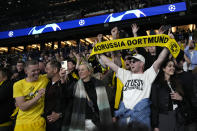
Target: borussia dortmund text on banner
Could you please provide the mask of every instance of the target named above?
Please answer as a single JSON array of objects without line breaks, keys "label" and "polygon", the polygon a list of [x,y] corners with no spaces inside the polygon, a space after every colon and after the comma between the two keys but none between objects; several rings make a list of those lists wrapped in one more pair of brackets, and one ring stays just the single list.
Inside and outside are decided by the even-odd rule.
[{"label": "borussia dortmund text on banner", "polygon": [[132,49],[137,47],[141,47],[156,46],[167,47],[170,51],[174,58],[175,56],[175,59],[178,55],[180,51],[180,48],[176,41],[173,39],[172,39],[167,35],[161,34],[163,35],[155,35],[139,37],[135,37],[122,39],[119,39],[108,41],[103,42],[99,43],[96,44],[92,51],[91,56],[97,54],[99,54],[107,52],[119,50],[126,49]]}]

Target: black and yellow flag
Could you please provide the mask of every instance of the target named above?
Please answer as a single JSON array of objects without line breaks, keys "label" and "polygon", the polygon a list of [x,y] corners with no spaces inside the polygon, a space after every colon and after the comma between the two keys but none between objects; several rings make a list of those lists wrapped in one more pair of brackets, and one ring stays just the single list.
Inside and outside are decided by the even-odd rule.
[{"label": "black and yellow flag", "polygon": [[101,54],[107,52],[115,51],[125,49],[133,49],[137,47],[143,47],[156,46],[167,47],[174,58],[176,58],[178,55],[180,51],[180,47],[176,41],[175,39],[171,39],[168,35],[162,34],[160,35],[154,35],[138,37],[133,37],[129,38],[119,39],[107,41],[101,42],[96,44],[91,53],[90,56],[97,54]]}]

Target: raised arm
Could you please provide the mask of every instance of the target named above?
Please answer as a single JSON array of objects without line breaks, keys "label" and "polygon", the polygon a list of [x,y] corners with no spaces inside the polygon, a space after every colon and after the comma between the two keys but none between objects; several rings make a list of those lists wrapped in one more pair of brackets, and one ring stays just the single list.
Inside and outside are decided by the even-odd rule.
[{"label": "raised arm", "polygon": [[[104,69],[105,67],[106,69],[106,66],[99,57],[97,54],[96,57],[98,61]],[[98,34],[97,36],[98,42],[102,42],[103,35],[102,34]],[[96,39],[93,47],[96,45],[97,42]]]},{"label": "raised arm", "polygon": [[[164,48],[157,59],[153,64],[153,69],[154,67],[155,72],[158,72],[163,62],[166,58],[169,52],[169,51],[165,46]],[[171,32],[171,29],[169,29],[168,34],[172,40],[173,38],[174,40],[174,36]],[[164,31],[163,26],[161,26],[159,30],[158,34],[162,34]]]},{"label": "raised arm", "polygon": [[120,68],[115,64],[113,63],[115,62],[113,62],[106,57],[106,56],[102,54],[101,56],[100,54],[100,59],[102,60],[104,64],[110,67],[113,71],[117,73],[118,72],[118,68]]},{"label": "raised arm", "polygon": [[187,57],[188,55],[189,59],[191,57],[190,53],[190,49],[189,48],[192,43],[192,40],[189,40],[188,44],[185,48],[184,51]]},{"label": "raised arm", "polygon": [[187,63],[190,64],[191,64],[191,60],[189,58],[186,54],[184,54],[184,58]]},{"label": "raised arm", "polygon": [[155,72],[158,72],[163,62],[166,58],[169,52],[167,48],[165,46],[164,48],[157,59],[153,64],[153,69],[154,67]]},{"label": "raised arm", "polygon": [[80,55],[75,52],[73,52],[73,54],[77,60],[77,61],[75,69],[78,69],[79,65],[80,65],[81,59]]},{"label": "raised arm", "polygon": [[134,37],[137,37],[137,31],[139,30],[139,26],[138,28],[137,24],[132,24],[131,26]]},{"label": "raised arm", "polygon": [[[102,65],[104,64],[108,66],[115,72],[117,72],[119,67],[120,66],[118,66],[113,62],[110,60],[104,55],[100,55],[100,57],[99,62],[103,64]],[[114,29],[113,27],[111,31],[112,39],[118,39],[119,37],[119,32],[118,27],[114,27]],[[117,54],[115,53],[116,52],[112,53],[113,59],[116,59],[117,62],[120,58],[116,57],[118,56],[114,54]]]},{"label": "raised arm", "polygon": [[120,53],[119,51],[115,51],[111,52],[112,61],[115,63],[113,64],[115,64],[119,67],[123,66],[122,65]]},{"label": "raised arm", "polygon": [[[121,64],[121,59],[119,55],[118,56],[119,52],[120,51],[114,51],[112,52],[111,53],[112,59],[116,65],[118,65],[120,68],[121,66],[122,62]],[[113,29],[112,27],[111,33],[113,40],[115,39],[119,39],[119,32],[118,27],[114,27]]]}]

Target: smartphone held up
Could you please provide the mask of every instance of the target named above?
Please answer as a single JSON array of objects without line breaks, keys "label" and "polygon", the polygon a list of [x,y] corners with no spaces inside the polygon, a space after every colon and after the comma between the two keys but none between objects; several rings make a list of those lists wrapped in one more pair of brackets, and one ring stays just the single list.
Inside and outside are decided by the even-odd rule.
[{"label": "smartphone held up", "polygon": [[67,70],[67,61],[62,61],[61,63],[61,67],[65,70]]}]

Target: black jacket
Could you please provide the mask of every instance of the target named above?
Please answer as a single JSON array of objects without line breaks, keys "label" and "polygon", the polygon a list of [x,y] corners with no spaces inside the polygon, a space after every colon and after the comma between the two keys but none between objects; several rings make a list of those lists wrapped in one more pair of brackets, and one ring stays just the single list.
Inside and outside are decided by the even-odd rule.
[{"label": "black jacket", "polygon": [[7,122],[11,120],[10,117],[13,112],[14,108],[15,108],[13,96],[13,83],[11,81],[7,80],[5,81],[4,81],[2,85],[0,87],[0,124]]},{"label": "black jacket", "polygon": [[[62,121],[64,125],[68,125],[71,115],[70,111],[72,110],[72,97],[74,85],[76,81],[73,77],[70,77],[68,81],[64,84],[63,83],[62,85],[60,80],[56,82],[53,86],[51,82],[49,82],[46,89],[45,98],[44,116],[46,120],[47,124],[56,124],[54,125],[58,128],[61,128],[62,123]],[[47,116],[51,114],[53,111],[57,113],[62,113],[62,118],[58,119],[57,121],[53,123],[49,123],[47,120]]]},{"label": "black jacket", "polygon": [[63,95],[64,93],[63,98],[63,105],[62,105],[64,110],[63,113],[63,121],[62,125],[68,127],[70,124],[72,112],[73,103],[74,95],[74,87],[77,81],[77,79],[73,78],[72,75],[68,75],[68,81],[67,81],[62,85],[63,91]]},{"label": "black jacket", "polygon": [[189,123],[195,121],[197,121],[197,74],[193,74],[190,72],[183,72],[179,74],[177,74],[177,77],[181,83],[183,88],[185,100],[187,101],[186,109],[187,108],[189,114],[188,114],[189,116],[187,118],[187,122]]},{"label": "black jacket", "polygon": [[[153,128],[154,128],[158,127],[159,123],[158,124],[159,120],[159,114],[168,114],[168,111],[172,111],[173,110],[173,106],[171,98],[170,97],[170,91],[171,93],[169,86],[168,88],[167,82],[160,83],[158,82],[152,85],[151,94],[151,102],[152,100],[151,109],[151,124]],[[181,103],[177,101],[172,101],[174,102],[179,105]],[[173,85],[172,84],[172,88],[174,88],[175,89]]]},{"label": "black jacket", "polygon": [[49,115],[51,115],[52,111],[56,112],[57,113],[63,112],[62,111],[61,107],[62,97],[63,93],[62,92],[61,81],[57,81],[56,83],[52,85],[52,82],[50,81],[47,86],[46,88],[45,99],[44,114],[45,117]]},{"label": "black jacket", "polygon": [[56,121],[52,123],[49,122],[47,118],[48,115],[51,115],[52,112],[61,113],[63,112],[63,106],[62,108],[63,99],[62,94],[63,96],[61,82],[60,80],[58,81],[52,85],[52,82],[50,81],[47,86],[46,88],[44,108],[44,115],[43,115],[46,120],[46,130],[48,131],[52,130],[56,130],[58,131],[62,128],[61,127],[62,118],[60,118]]}]

